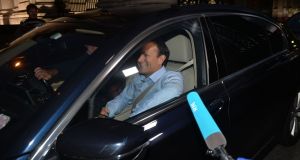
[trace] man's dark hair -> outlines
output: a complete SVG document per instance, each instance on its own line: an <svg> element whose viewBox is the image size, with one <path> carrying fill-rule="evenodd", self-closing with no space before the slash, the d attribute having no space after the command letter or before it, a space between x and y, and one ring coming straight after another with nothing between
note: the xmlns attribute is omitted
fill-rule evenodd
<svg viewBox="0 0 300 160"><path fill-rule="evenodd" d="M160 40L155 40L152 42L156 43L157 46L159 50L159 56L161 55L165 55L166 57L165 62L164 60L163 64L165 67L167 63L169 58L169 50L164 41Z"/></svg>
<svg viewBox="0 0 300 160"><path fill-rule="evenodd" d="M37 6L34 4L29 4L28 6L27 4L26 10L28 14L28 11L32 8L36 9L37 10L38 10Z"/></svg>

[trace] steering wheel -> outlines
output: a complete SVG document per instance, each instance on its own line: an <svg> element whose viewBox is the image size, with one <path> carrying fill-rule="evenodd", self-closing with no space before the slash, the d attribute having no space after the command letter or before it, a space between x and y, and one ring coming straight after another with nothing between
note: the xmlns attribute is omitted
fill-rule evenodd
<svg viewBox="0 0 300 160"><path fill-rule="evenodd" d="M14 75L13 83L9 85L16 87L14 88L22 92L23 96L23 97L27 98L30 103L35 106L36 105L42 104L50 98L50 96L54 94L54 91L47 81L43 80L38 80L34 75L34 71L33 73L34 68L33 66L25 63L25 61L15 60L17 61L12 61L12 66L13 64L15 68L11 68ZM18 68L15 67L17 65L14 63L22 63L23 66L22 66Z"/></svg>

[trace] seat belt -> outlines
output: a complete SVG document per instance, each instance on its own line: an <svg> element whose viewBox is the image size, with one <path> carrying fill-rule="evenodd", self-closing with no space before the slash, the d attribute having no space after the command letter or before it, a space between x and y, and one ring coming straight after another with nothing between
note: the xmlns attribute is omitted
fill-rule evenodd
<svg viewBox="0 0 300 160"><path fill-rule="evenodd" d="M122 121L128 118L130 115L132 111L132 108L133 110L136 106L145 96L151 89L155 84L154 82L153 84L152 84L149 86L143 91L142 90L142 94L141 92L138 97L136 97L132 104L127 107L120 113L113 118L120 121Z"/></svg>
<svg viewBox="0 0 300 160"><path fill-rule="evenodd" d="M187 62L175 71L180 72L189 67L192 65L193 65L193 59L191 59L191 60Z"/></svg>
<svg viewBox="0 0 300 160"><path fill-rule="evenodd" d="M137 98L136 97L132 104L132 109L135 108L135 107L144 97L148 92L149 90L150 92L150 89L156 84L154 83L152 84L145 89L142 93L141 92Z"/></svg>

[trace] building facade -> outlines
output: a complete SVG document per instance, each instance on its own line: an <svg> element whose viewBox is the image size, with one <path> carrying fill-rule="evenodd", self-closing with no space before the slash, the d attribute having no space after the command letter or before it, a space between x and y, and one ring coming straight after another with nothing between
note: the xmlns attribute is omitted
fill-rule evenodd
<svg viewBox="0 0 300 160"><path fill-rule="evenodd" d="M272 16L278 18L279 21L284 21L289 17L290 17L295 14L295 13L300 12L300 0L273 0L273 8Z"/></svg>
<svg viewBox="0 0 300 160"><path fill-rule="evenodd" d="M4 25L19 24L23 20L27 18L26 7L30 2L37 5L39 9L38 17L45 19L46 21L54 18L70 14L74 14L82 12L96 8L97 4L101 5L101 0L0 0L0 25ZM191 5L204 3L213 4L232 4L244 6L263 12L281 21L283 21L294 14L300 11L300 0L237 0L177 0L180 5ZM118 3L118 0L109 0L114 3ZM129 2L131 0L126 0ZM166 0L162 1L165 2Z"/></svg>
<svg viewBox="0 0 300 160"><path fill-rule="evenodd" d="M3 25L20 24L20 20L21 21L27 18L28 16L26 12L26 6L31 3L36 4L39 9L38 17L46 20L46 21L54 18L70 14L74 14L86 11L87 10L95 9L98 2L98 0L0 0L0 24Z"/></svg>
<svg viewBox="0 0 300 160"><path fill-rule="evenodd" d="M264 13L270 16L272 16L280 21L284 21L289 17L300 11L300 0L179 0L181 4L189 4L187 5L194 4L208 3L215 4L219 4L217 3L224 4L239 5L247 7Z"/></svg>

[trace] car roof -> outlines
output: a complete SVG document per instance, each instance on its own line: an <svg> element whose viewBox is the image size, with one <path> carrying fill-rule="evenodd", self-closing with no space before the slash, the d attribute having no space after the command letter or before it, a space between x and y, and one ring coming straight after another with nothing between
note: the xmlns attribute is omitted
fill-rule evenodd
<svg viewBox="0 0 300 160"><path fill-rule="evenodd" d="M106 20L109 21L115 20L115 22L123 22L133 21L137 19L144 18L145 16L149 17L153 16L159 20L158 15L163 15L166 17L172 17L177 16L181 14L198 13L237 13L250 14L260 16L267 18L271 18L268 16L263 14L263 13L240 6L234 5L218 5L220 4L212 5L203 4L197 5L185 5L187 6L170 5L162 4L157 4L150 7L137 5L137 6L132 5L123 7L110 8L106 9L100 8L82 13L68 16L77 20L81 20L88 19L97 22L101 21L102 22Z"/></svg>
<svg viewBox="0 0 300 160"><path fill-rule="evenodd" d="M58 18L46 23L54 23L75 24L94 27L104 26L114 28L127 28L123 26L131 26L142 22L143 26L151 25L156 22L158 22L165 19L182 15L197 13L232 13L236 13L253 14L263 16L265 16L256 12L243 7L236 6L222 5L204 5L182 6L175 6L173 5L168 7L162 6L164 7L149 8L145 9L145 7L139 8L131 7L133 6L121 8L114 8L104 9L100 8L82 13L59 18Z"/></svg>
<svg viewBox="0 0 300 160"><path fill-rule="evenodd" d="M241 6L225 5L218 5L220 4L212 5L207 5L203 4L199 5L185 6L171 5L167 6L164 4L159 4L148 8L144 6L143 7L137 6L122 7L104 9L100 8L82 13L56 19L51 22L54 23L61 23L59 22L68 23L80 23L85 25L96 26L103 26L107 27L124 29L129 28L129 26L141 25L144 27L146 27L163 20L166 19L178 16L183 16L189 14L205 14L228 13L249 14L254 15L268 19L274 21L272 17L265 15L264 14ZM158 6L162 5L162 7Z"/></svg>

